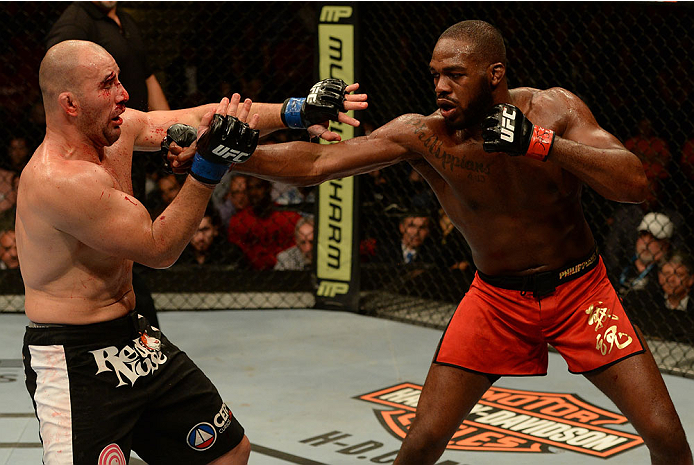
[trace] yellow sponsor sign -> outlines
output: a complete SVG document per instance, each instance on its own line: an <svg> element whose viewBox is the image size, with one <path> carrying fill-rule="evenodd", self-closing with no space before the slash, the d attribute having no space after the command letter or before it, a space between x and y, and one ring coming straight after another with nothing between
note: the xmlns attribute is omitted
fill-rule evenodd
<svg viewBox="0 0 694 465"><path fill-rule="evenodd" d="M318 232L316 257L317 275L318 280L328 280L348 282L352 279L354 237L354 179L350 177L326 182L319 186ZM319 57L319 79L338 78L349 84L354 82L355 77L354 64L354 26L350 24L340 24L332 23L349 18L352 14L352 8L348 6L324 6L321 12L321 23L318 27ZM338 133L344 141L354 136L354 127L337 122L331 122L331 130ZM328 289L323 285L321 295L331 296L344 293L349 289L348 285L342 284L348 288ZM332 286L340 284L332 282Z"/></svg>

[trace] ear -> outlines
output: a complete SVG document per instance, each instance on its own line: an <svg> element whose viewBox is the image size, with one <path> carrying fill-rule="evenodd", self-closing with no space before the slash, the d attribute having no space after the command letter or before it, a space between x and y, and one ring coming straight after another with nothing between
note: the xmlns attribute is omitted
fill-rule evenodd
<svg viewBox="0 0 694 465"><path fill-rule="evenodd" d="M58 101L60 106L63 110L68 116L77 116L79 105L75 95L71 92L62 92L58 97Z"/></svg>
<svg viewBox="0 0 694 465"><path fill-rule="evenodd" d="M497 87L501 83L505 76L505 66L500 62L489 65L488 69L488 73L490 84L493 88Z"/></svg>

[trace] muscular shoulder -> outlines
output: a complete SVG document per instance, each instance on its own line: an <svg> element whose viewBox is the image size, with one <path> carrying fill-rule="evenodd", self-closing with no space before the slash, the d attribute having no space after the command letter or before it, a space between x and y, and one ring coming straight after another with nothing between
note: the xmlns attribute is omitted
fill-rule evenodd
<svg viewBox="0 0 694 465"><path fill-rule="evenodd" d="M391 121L374 132L373 136L387 138L414 152L422 153L422 141L429 139L433 134L439 138L444 137L447 131L445 123L442 117L436 112L427 116L413 113L403 115Z"/></svg>
<svg viewBox="0 0 694 465"><path fill-rule="evenodd" d="M103 167L88 161L67 159L50 152L50 148L46 148L43 153L37 153L38 157L33 157L31 162L23 172L20 182L20 186L24 199L34 208L44 207L48 209L47 213L53 213L60 215L62 211L96 195L96 191L114 187L115 183L112 177Z"/></svg>
<svg viewBox="0 0 694 465"><path fill-rule="evenodd" d="M553 129L560 135L571 125L581 121L594 121L592 114L584 102L577 96L571 92L561 87L554 87L542 90L528 87L522 87L510 90L514 102L533 123Z"/></svg>

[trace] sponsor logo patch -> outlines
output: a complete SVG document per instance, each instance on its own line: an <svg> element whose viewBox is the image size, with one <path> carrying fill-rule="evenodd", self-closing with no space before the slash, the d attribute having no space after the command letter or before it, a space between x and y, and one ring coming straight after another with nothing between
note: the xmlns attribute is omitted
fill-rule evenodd
<svg viewBox="0 0 694 465"><path fill-rule="evenodd" d="M139 337L134 339L132 345L126 345L121 349L111 346L89 352L93 355L97 368L96 375L106 372L115 372L118 382L117 387L129 385L133 387L138 378L152 375L162 365L167 362L167 356L162 353L160 349L161 345L157 339L151 337L158 345L154 344L150 347L146 345L147 340Z"/></svg>
<svg viewBox="0 0 694 465"><path fill-rule="evenodd" d="M637 435L608 428L604 425L622 425L627 423L626 417L590 404L575 394L515 390L492 386L474 407L447 445L448 450L533 452L542 453L552 453L551 446L597 457L607 458L643 444L643 440ZM421 386L413 383L402 383L394 386L357 396L361 400L394 408L389 410L374 410L378 419L387 430L400 439L404 438L415 416L415 412L421 391Z"/></svg>
<svg viewBox="0 0 694 465"><path fill-rule="evenodd" d="M205 422L201 422L194 426L189 432L187 436L187 442L189 446L195 450L202 451L206 450L212 447L216 441L217 435L215 428L209 423Z"/></svg>
<svg viewBox="0 0 694 465"><path fill-rule="evenodd" d="M124 454L118 445L113 443L105 447L100 453L98 461L98 465L127 465L127 463Z"/></svg>

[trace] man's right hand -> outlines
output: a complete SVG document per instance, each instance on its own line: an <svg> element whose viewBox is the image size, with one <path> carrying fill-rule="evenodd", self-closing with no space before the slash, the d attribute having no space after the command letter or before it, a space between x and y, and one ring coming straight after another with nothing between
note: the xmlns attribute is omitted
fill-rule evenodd
<svg viewBox="0 0 694 465"><path fill-rule="evenodd" d="M209 113L204 116L198 129L197 150L191 168L191 175L201 182L208 184L217 184L232 164L244 162L249 158L257 146L259 135L259 131L255 129L259 120L259 115L253 115L249 124L245 123L251 108L252 101L247 98L240 107L240 94L233 94L231 102L225 98L220 102L215 113Z"/></svg>

